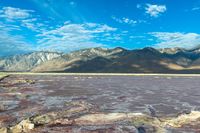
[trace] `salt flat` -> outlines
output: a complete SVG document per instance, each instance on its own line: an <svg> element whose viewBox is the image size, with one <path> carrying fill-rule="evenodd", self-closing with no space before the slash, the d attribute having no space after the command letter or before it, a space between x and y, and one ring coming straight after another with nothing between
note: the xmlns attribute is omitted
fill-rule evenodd
<svg viewBox="0 0 200 133"><path fill-rule="evenodd" d="M118 74L114 75L110 74L58 74L16 74L12 73L11 75L0 82L1 87L0 92L1 105L4 105L4 109L0 114L0 115L8 118L4 124L6 125L18 122L25 118L38 114L68 109L66 105L69 102L83 101L95 105L95 107L98 111L106 113L131 113L129 112L137 113L150 114L149 106L156 112L156 116L161 118L164 117L173 117L182 112L188 112L192 110L199 110L200 104L200 77L197 75L194 76L190 75L162 75L156 74L151 75L141 74L132 75Z"/></svg>

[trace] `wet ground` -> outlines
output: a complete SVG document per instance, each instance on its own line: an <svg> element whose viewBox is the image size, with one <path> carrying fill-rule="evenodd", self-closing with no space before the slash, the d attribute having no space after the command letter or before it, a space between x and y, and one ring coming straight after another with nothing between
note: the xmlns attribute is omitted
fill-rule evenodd
<svg viewBox="0 0 200 133"><path fill-rule="evenodd" d="M183 77L151 76L55 76L21 75L12 75L0 81L0 127L3 126L13 125L21 121L25 118L38 114L42 114L54 111L59 111L67 109L67 103L75 101L83 101L95 105L95 110L100 112L113 113L126 112L124 113L136 112L134 113L140 112L152 115L152 110L155 111L155 116L160 117L177 116L177 114L187 111L200 109L200 77Z"/></svg>

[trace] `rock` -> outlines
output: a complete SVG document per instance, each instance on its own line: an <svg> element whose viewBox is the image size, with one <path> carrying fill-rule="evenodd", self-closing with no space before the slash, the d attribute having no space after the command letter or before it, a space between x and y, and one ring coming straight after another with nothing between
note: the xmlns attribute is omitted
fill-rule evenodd
<svg viewBox="0 0 200 133"><path fill-rule="evenodd" d="M57 114L53 113L48 113L50 114L47 114L39 116L34 117L32 120L35 125L44 125L49 123L56 119Z"/></svg>
<svg viewBox="0 0 200 133"><path fill-rule="evenodd" d="M35 128L33 127L36 126L32 123L31 122L29 119L27 119L20 122L20 123L15 126L10 128L10 132L13 133L20 133L24 132L27 133L31 130Z"/></svg>
<svg viewBox="0 0 200 133"><path fill-rule="evenodd" d="M66 124L68 120L68 118L69 118L82 115L83 114L88 113L89 109L90 111L91 105L84 102L70 102L72 103L68 103L67 106L69 106L69 109L67 110L57 112L53 112L42 115L35 116L29 119L37 126L39 125L54 124L58 123L62 124L64 123Z"/></svg>
<svg viewBox="0 0 200 133"><path fill-rule="evenodd" d="M147 105L147 109L149 113L150 116L155 117L156 117L156 109L151 105Z"/></svg>
<svg viewBox="0 0 200 133"><path fill-rule="evenodd" d="M3 127L4 128L0 128L0 133L7 133L8 132L7 128Z"/></svg>
<svg viewBox="0 0 200 133"><path fill-rule="evenodd" d="M191 113L189 114L185 114L185 113L181 115L177 116L179 117L168 119L170 120L165 120L165 125L168 125L172 127L179 128L183 126L184 125L189 124L193 122L198 121L200 118L200 112L198 111L191 111Z"/></svg>
<svg viewBox="0 0 200 133"><path fill-rule="evenodd" d="M179 112L178 115L179 116L185 114L190 114L191 112L191 110L183 110Z"/></svg>
<svg viewBox="0 0 200 133"><path fill-rule="evenodd" d="M143 115L139 116L132 118L132 124L137 128L139 133L165 133L165 131L164 127L162 123L158 118L146 115Z"/></svg>
<svg viewBox="0 0 200 133"><path fill-rule="evenodd" d="M146 133L146 129L145 128L141 126L142 127L138 127L138 129L137 127L138 133Z"/></svg>
<svg viewBox="0 0 200 133"><path fill-rule="evenodd" d="M82 116L74 120L75 124L80 125L94 125L109 124L122 120L129 120L136 116L138 116L142 114L132 113L110 113L106 114L102 113L97 113L99 114L90 114Z"/></svg>

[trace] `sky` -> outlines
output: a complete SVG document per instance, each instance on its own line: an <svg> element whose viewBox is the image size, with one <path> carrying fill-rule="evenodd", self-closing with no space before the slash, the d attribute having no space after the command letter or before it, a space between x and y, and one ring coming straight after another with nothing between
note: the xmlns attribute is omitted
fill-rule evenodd
<svg viewBox="0 0 200 133"><path fill-rule="evenodd" d="M189 49L191 48L198 47L200 43L200 0L0 0L0 56L4 56L16 54L20 54L35 51L47 51L68 52L81 49L93 47L103 47L108 48L121 47L129 49L135 49L147 47L164 48L180 47Z"/></svg>

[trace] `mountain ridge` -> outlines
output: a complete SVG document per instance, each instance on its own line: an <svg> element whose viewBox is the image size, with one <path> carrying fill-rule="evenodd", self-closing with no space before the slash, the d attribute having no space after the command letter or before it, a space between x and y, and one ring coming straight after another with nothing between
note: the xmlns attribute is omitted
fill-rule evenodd
<svg viewBox="0 0 200 133"><path fill-rule="evenodd" d="M147 47L142 49L129 50L119 47L111 49L98 47L96 48L91 48L79 50L65 54L64 53L52 52L45 51L33 52L28 54L11 56L11 57L0 58L0 71L33 72L94 72L125 73L200 73L200 49L188 50L180 48L174 48L156 49L151 47Z"/></svg>

